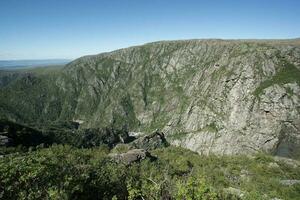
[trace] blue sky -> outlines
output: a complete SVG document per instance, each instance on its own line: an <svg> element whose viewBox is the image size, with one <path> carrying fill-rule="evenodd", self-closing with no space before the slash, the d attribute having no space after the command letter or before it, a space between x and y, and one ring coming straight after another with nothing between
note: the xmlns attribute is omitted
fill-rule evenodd
<svg viewBox="0 0 300 200"><path fill-rule="evenodd" d="M300 37L300 0L294 0L206 0L102 0L0 0L0 59L35 59L58 58L74 58L89 54L95 54L120 48L160 40L203 38L241 39L246 38L293 38Z"/></svg>

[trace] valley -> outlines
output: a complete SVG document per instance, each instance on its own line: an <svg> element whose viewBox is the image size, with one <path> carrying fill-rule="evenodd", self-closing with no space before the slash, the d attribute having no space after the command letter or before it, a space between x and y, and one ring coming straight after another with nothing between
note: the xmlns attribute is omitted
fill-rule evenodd
<svg viewBox="0 0 300 200"><path fill-rule="evenodd" d="M15 70L0 70L0 198L7 199L274 199L298 199L300 194L300 163L300 40L230 40L209 39L197 40L160 41L79 58L63 66L57 66Z"/></svg>

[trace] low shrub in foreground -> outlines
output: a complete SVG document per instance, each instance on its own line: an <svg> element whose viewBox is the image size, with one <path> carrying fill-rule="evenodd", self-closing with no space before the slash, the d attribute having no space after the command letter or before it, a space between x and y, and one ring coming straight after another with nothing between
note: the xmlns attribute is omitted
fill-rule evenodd
<svg viewBox="0 0 300 200"><path fill-rule="evenodd" d="M103 147L87 149L80 149L65 145L54 145L49 148L41 149L32 152L13 154L0 158L0 199L128 199L181 199L188 200L205 199L209 200L218 199L269 199L273 198L294 199L299 199L300 193L299 185L287 186L280 185L279 180L284 179L300 179L300 170L283 163L277 162L278 167L270 167L270 163L275 163L272 157L259 154L253 158L242 156L226 156L222 157L212 156L202 156L182 148L172 147L158 149L150 152L158 157L157 161L144 160L139 163L134 163L129 166L113 162L108 155L109 147ZM228 187L235 188L243 194L241 196L225 192Z"/></svg>

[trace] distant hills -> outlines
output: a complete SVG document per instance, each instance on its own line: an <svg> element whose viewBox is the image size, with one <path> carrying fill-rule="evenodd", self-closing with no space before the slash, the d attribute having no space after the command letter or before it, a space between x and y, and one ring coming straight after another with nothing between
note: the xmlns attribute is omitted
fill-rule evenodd
<svg viewBox="0 0 300 200"><path fill-rule="evenodd" d="M68 59L41 59L39 60L0 60L0 69L16 69L27 68L45 66L60 65L64 65L70 62L72 60Z"/></svg>

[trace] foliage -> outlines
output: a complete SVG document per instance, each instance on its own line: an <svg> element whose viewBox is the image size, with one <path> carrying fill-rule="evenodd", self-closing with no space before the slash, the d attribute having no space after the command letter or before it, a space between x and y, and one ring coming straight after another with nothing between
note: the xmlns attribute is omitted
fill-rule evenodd
<svg viewBox="0 0 300 200"><path fill-rule="evenodd" d="M187 180L183 181L181 180L177 181L177 193L175 196L176 199L193 200L216 200L217 198L217 194L211 191L211 190L207 185L204 180L200 178L190 177Z"/></svg>
<svg viewBox="0 0 300 200"><path fill-rule="evenodd" d="M300 194L299 185L283 186L279 183L279 179L300 179L300 170L281 162L276 162L272 157L259 154L253 158L242 156L226 156L222 157L212 156L201 156L188 150L171 146L150 152L158 157L157 161L146 160L126 166L120 163L113 162L108 155L110 151L106 146L86 149L80 149L66 145L53 145L53 146L32 152L6 155L4 158L0 158L0 196L4 199L119 199L234 199L241 199L231 194L224 193L224 188L232 187L240 189L245 194L243 199L268 199L272 198L297 199ZM275 162L279 165L276 169L268 164Z"/></svg>
<svg viewBox="0 0 300 200"><path fill-rule="evenodd" d="M257 96L262 93L264 89L272 85L277 84L284 84L294 82L300 84L300 71L297 67L290 63L286 61L282 61L282 67L274 76L267 80L263 82L259 85L254 92L254 95Z"/></svg>

